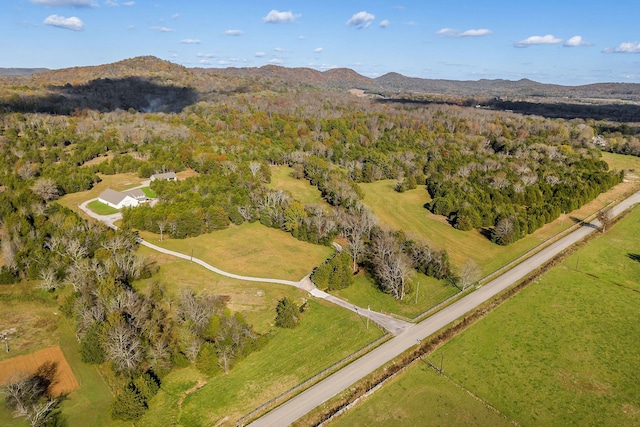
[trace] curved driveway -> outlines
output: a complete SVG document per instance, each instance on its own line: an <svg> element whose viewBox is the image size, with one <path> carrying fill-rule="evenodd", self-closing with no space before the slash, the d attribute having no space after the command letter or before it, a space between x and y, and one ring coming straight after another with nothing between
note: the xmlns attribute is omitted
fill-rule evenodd
<svg viewBox="0 0 640 427"><path fill-rule="evenodd" d="M200 259L185 254L160 247L148 242L141 238L138 238L138 243L156 251L190 261L196 263L213 272L230 278L247 281L256 282L281 284L293 286L306 291L315 297L326 300L350 310L370 320L392 334L397 335L409 328L411 324L384 314L358 307L316 288L309 276L306 276L298 282L294 281L279 279L245 276L227 272L211 265ZM99 215L87 207L87 204L96 199L92 199L82 203L79 208L89 216L104 223L110 228L117 229L115 222L122 219L122 214L118 213L109 215ZM335 244L338 251L343 250L340 246Z"/></svg>
<svg viewBox="0 0 640 427"><path fill-rule="evenodd" d="M250 424L254 427L263 426L285 426L292 423L329 399L429 336L471 311L479 305L506 289L569 247L596 230L599 224L597 220L580 228L542 250L507 272L418 324L412 325L399 335L322 381ZM616 216L625 210L640 202L640 193L639 191L611 209L612 216Z"/></svg>

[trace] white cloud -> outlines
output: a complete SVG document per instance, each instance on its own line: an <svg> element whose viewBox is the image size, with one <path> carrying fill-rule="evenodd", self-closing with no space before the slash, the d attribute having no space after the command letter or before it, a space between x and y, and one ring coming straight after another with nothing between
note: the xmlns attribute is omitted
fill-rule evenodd
<svg viewBox="0 0 640 427"><path fill-rule="evenodd" d="M234 36L238 36L243 35L243 31L241 30L233 29L229 29L224 32L225 35Z"/></svg>
<svg viewBox="0 0 640 427"><path fill-rule="evenodd" d="M133 6L135 3L135 1L129 1L121 3L125 6Z"/></svg>
<svg viewBox="0 0 640 427"><path fill-rule="evenodd" d="M386 20L382 20L379 24L379 25L381 28L385 28L389 26L390 25L390 21L385 19Z"/></svg>
<svg viewBox="0 0 640 427"><path fill-rule="evenodd" d="M261 51L257 52L256 52L254 56L257 57L262 57L266 56L265 52L259 52Z"/></svg>
<svg viewBox="0 0 640 427"><path fill-rule="evenodd" d="M622 42L618 47L614 48L608 48L604 49L604 53L640 53L640 42Z"/></svg>
<svg viewBox="0 0 640 427"><path fill-rule="evenodd" d="M212 65L214 62L208 59L201 59L203 60L199 60L198 63L204 65Z"/></svg>
<svg viewBox="0 0 640 427"><path fill-rule="evenodd" d="M278 58L274 58L268 61L268 62L272 64L281 64L284 62L280 59Z"/></svg>
<svg viewBox="0 0 640 427"><path fill-rule="evenodd" d="M264 18L262 18L263 22L268 23L280 23L293 22L301 16L300 14L295 14L290 11L282 12L275 10L271 10Z"/></svg>
<svg viewBox="0 0 640 427"><path fill-rule="evenodd" d="M171 28L167 27L163 27L153 26L154 27L150 27L150 29L155 31L162 32L174 32L175 30Z"/></svg>
<svg viewBox="0 0 640 427"><path fill-rule="evenodd" d="M531 36L524 40L515 43L514 46L517 47L527 47L533 45L546 45L557 44L562 43L562 39L554 37L554 36L549 34L544 36Z"/></svg>
<svg viewBox="0 0 640 427"><path fill-rule="evenodd" d="M202 42L198 39L184 39L179 43L186 44L199 44Z"/></svg>
<svg viewBox="0 0 640 427"><path fill-rule="evenodd" d="M273 50L277 52L288 52L288 50L283 48L277 47L276 46Z"/></svg>
<svg viewBox="0 0 640 427"><path fill-rule="evenodd" d="M229 61L223 60L219 60L218 63L220 65L229 65L230 63Z"/></svg>
<svg viewBox="0 0 640 427"><path fill-rule="evenodd" d="M176 13L172 15L171 18L175 20L180 18L180 14Z"/></svg>
<svg viewBox="0 0 640 427"><path fill-rule="evenodd" d="M482 36L491 35L492 31L488 29L470 29L465 31L460 34L460 37L478 37Z"/></svg>
<svg viewBox="0 0 640 427"><path fill-rule="evenodd" d="M210 53L198 53L196 56L200 58L211 58L215 57L215 55Z"/></svg>
<svg viewBox="0 0 640 427"><path fill-rule="evenodd" d="M467 37L479 37L493 34L492 30L486 29L471 29L461 32L459 30L448 28L443 28L436 32L437 35L448 37L462 38Z"/></svg>
<svg viewBox="0 0 640 427"><path fill-rule="evenodd" d="M564 43L565 48L566 47L574 47L585 46L589 46L593 45L590 42L583 40L581 36L573 36Z"/></svg>
<svg viewBox="0 0 640 427"><path fill-rule="evenodd" d="M346 23L347 26L354 26L360 29L363 28L367 28L375 18L375 15L369 13L365 11L361 11L353 15Z"/></svg>
<svg viewBox="0 0 640 427"><path fill-rule="evenodd" d="M81 7L98 7L97 3L93 0L31 0L31 3L38 5L51 6L58 6Z"/></svg>
<svg viewBox="0 0 640 427"><path fill-rule="evenodd" d="M114 7L118 7L119 5L117 1L111 0L105 0L104 3L107 6Z"/></svg>
<svg viewBox="0 0 640 427"><path fill-rule="evenodd" d="M437 35L446 36L450 36L454 35L458 33L458 30L456 30L449 28L443 28L436 32Z"/></svg>
<svg viewBox="0 0 640 427"><path fill-rule="evenodd" d="M323 48L321 47L319 47L313 50L315 51L313 52L317 53L321 53L323 50Z"/></svg>
<svg viewBox="0 0 640 427"><path fill-rule="evenodd" d="M61 28L68 29L76 31L80 31L84 29L84 22L77 17L71 17L67 18L63 16L53 14L46 18L43 22L44 24Z"/></svg>

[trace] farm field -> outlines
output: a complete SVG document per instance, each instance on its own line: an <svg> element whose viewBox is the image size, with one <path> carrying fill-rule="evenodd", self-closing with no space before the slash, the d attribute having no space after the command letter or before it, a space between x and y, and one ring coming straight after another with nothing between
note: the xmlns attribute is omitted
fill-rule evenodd
<svg viewBox="0 0 640 427"><path fill-rule="evenodd" d="M15 285L3 285L0 289L0 324L9 327L16 327L18 331L9 341L10 352L0 351L0 360L5 362L9 359L18 355L25 356L32 354L48 347L58 347L66 360L76 380L79 387L70 393L62 404L63 418L69 426L82 425L94 425L119 427L127 424L112 421L109 415L109 406L113 397L107 385L95 366L84 364L81 360L78 351L78 342L72 329L67 320L58 311L58 304L50 298L49 294L30 290L31 284L17 284ZM0 418L2 426L24 426L29 425L24 418L14 418L4 405L0 405Z"/></svg>
<svg viewBox="0 0 640 427"><path fill-rule="evenodd" d="M437 363L442 357L445 374L452 380L497 408L500 412L524 425L596 425L631 426L640 423L640 396L636 390L640 379L637 369L640 360L640 349L637 344L640 328L638 280L640 276L640 261L628 256L628 248L637 248L637 236L640 231L640 209L636 208L629 216L604 235L593 241L482 319L429 357ZM433 410L433 403L446 402L450 393L448 382L434 390L431 382L424 378L425 366L418 364L330 425L388 425L393 416L393 425L413 425L418 418L426 426L432 419L436 425L454 425L454 420L437 421L449 413L450 406L441 406L437 412ZM471 407L458 402L454 408L463 412ZM465 425L488 425L484 422L467 421ZM612 271L618 271L614 284L609 277ZM403 408L413 408L412 419Z"/></svg>
<svg viewBox="0 0 640 427"><path fill-rule="evenodd" d="M334 249L297 240L287 233L255 223L244 223L240 226L233 225L226 229L186 239L167 239L161 242L159 235L141 231L140 236L153 244L185 254L189 254L225 271L241 275L291 280L298 281L307 275L333 253Z"/></svg>
<svg viewBox="0 0 640 427"><path fill-rule="evenodd" d="M265 348L251 354L231 370L228 375L221 374L207 379L191 369L177 371L167 376L160 392L151 402L151 408L138 425L150 426L179 424L187 426L196 425L215 425L222 420L231 425L238 419L262 404L318 373L382 336L382 332L373 326L369 328L353 313L323 301L309 300L309 308L304 314L300 326L294 330L282 329L275 330ZM197 384L198 380L206 380L207 384L187 396L180 408L178 402L184 392Z"/></svg>
<svg viewBox="0 0 640 427"><path fill-rule="evenodd" d="M449 225L444 217L432 214L423 206L431 200L424 186L401 193L395 192L395 180L387 180L371 183L359 183L365 194L364 203L369 206L380 221L395 230L402 230L409 235L424 240L437 248L443 248L447 250L453 265L459 268L469 259L474 259L485 276L529 251L539 244L571 226L577 221L588 217L612 201L621 199L624 195L639 190L640 184L635 182L622 183L575 211L564 214L554 221L506 247L494 244L477 230L465 231L458 230ZM621 164L631 164L623 156L611 155L609 161L619 169Z"/></svg>
<svg viewBox="0 0 640 427"><path fill-rule="evenodd" d="M423 363L412 366L406 373L391 380L383 388L367 398L359 405L327 424L331 427L366 427L374 425L383 426L492 426L496 427L513 425L506 418L487 407L450 381L440 375Z"/></svg>

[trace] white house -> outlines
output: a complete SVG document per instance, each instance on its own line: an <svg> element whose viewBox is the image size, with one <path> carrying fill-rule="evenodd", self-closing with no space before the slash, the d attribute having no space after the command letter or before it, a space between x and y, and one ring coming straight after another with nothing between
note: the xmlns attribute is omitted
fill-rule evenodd
<svg viewBox="0 0 640 427"><path fill-rule="evenodd" d="M150 178L151 181L158 180L177 181L177 176L175 172L165 172L167 173L152 174Z"/></svg>
<svg viewBox="0 0 640 427"><path fill-rule="evenodd" d="M116 209L121 209L124 207L134 207L140 204L148 201L147 196L139 189L128 190L123 192L119 192L111 189L105 189L99 196L97 200L107 205Z"/></svg>

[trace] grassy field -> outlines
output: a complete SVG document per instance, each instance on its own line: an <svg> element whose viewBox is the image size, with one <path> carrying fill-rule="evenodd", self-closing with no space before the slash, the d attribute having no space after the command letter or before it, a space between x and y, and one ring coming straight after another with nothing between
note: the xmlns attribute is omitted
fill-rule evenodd
<svg viewBox="0 0 640 427"><path fill-rule="evenodd" d="M444 353L445 372L457 381L524 425L595 425L630 426L640 424L640 396L638 392L640 355L637 339L640 334L640 292L640 263L628 256L628 248L639 249L637 238L640 233L640 209L636 209L631 215L609 232L578 252L445 346L432 357L438 361L440 352Z"/></svg>
<svg viewBox="0 0 640 427"><path fill-rule="evenodd" d="M328 424L330 427L387 426L488 426L496 427L512 425L508 420L486 406L421 362L411 367L406 373L395 378L385 385L383 389L366 398L362 403Z"/></svg>
<svg viewBox="0 0 640 427"><path fill-rule="evenodd" d="M442 359L446 375L495 407L502 413L524 425L592 425L631 426L640 424L640 396L638 392L640 355L637 339L640 334L639 294L640 262L627 256L630 247L640 252L636 237L640 234L640 209L636 209L628 218L578 252L430 356L437 363ZM496 418L449 381L433 373L422 364L418 364L332 423L337 426L382 425L498 425L505 419ZM609 280L626 286L618 286Z"/></svg>
<svg viewBox="0 0 640 427"><path fill-rule="evenodd" d="M114 214L119 212L119 210L110 206L107 205L97 200L94 200L87 204L87 207L91 209L94 212L100 215L109 215Z"/></svg>
<svg viewBox="0 0 640 427"><path fill-rule="evenodd" d="M18 333L9 340L10 352L0 351L0 361L19 355L26 355L51 346L59 345L80 386L79 388L69 394L62 406L62 414L68 426L87 425L120 427L127 424L111 421L109 414L109 408L112 398L110 391L98 371L94 366L84 364L80 359L77 340L68 319L63 318L58 312L58 304L49 294L30 291L30 284L0 286L0 323L2 329L16 326ZM0 403L0 426L25 426L29 424L23 418L12 418L11 414Z"/></svg>
<svg viewBox="0 0 640 427"><path fill-rule="evenodd" d="M304 293L291 286L268 283L251 282L232 279L211 272L198 265L184 260L160 253L144 247L139 247L139 253L146 258L148 262L156 263L160 267L159 271L150 278L136 283L136 288L144 291L148 283L155 282L160 283L168 294L173 297L177 297L181 289L186 288L192 289L197 293L211 293L229 297L228 307L235 312L241 312L247 321L260 333L265 333L272 328L275 316L275 309L278 300L286 296L295 300L300 298Z"/></svg>
<svg viewBox="0 0 640 427"><path fill-rule="evenodd" d="M159 242L160 235L141 231L140 236L146 240L159 246L186 254L192 253L194 257L199 258L214 266L231 273L248 276L274 278L292 280L299 280L311 273L312 269L320 264L334 252L333 248L311 244L297 240L289 234L282 231L267 227L257 223L246 223L240 226L230 226L229 228L187 239L170 239Z"/></svg>
<svg viewBox="0 0 640 427"><path fill-rule="evenodd" d="M626 193L638 188L638 183L624 183L601 195L597 199L577 210L563 215L553 222L548 224L522 239L506 247L493 244L477 230L467 231L457 230L447 223L446 218L431 214L424 206L431 198L423 186L403 193L394 192L395 180L386 180L365 184L359 184L365 193L364 201L372 210L379 220L393 229L405 231L409 236L415 236L428 242L435 247L446 249L454 266L460 267L469 259L475 260L485 274L492 272L533 248L552 236L574 224L576 219L584 219L612 201L618 200ZM612 156L612 164L617 165L628 159Z"/></svg>
<svg viewBox="0 0 640 427"><path fill-rule="evenodd" d="M266 187L274 189L281 189L290 192L296 200L305 204L326 204L322 198L318 189L310 184L306 179L299 180L292 177L290 173L294 170L287 166L275 166L270 168L271 174L271 183L267 184Z"/></svg>
<svg viewBox="0 0 640 427"><path fill-rule="evenodd" d="M250 355L230 371L228 375L221 374L208 379L205 386L188 395L179 408L178 402L184 391L196 384L200 376L192 370L173 373L166 379L161 391L151 402L151 411L136 425L167 425L178 424L186 426L215 425L224 418L230 426L238 419L260 405L335 363L381 336L382 332L376 328L367 328L355 314L323 301L309 300L309 309L305 312L301 325L295 330L276 330L265 348Z"/></svg>
<svg viewBox="0 0 640 427"><path fill-rule="evenodd" d="M611 170L628 170L635 171L637 175L640 171L640 157L618 154L610 153L606 152L602 152L602 159L607 162Z"/></svg>
<svg viewBox="0 0 640 427"><path fill-rule="evenodd" d="M408 294L403 301L396 300L393 296L381 292L371 278L361 272L355 279L354 284L348 288L330 292L341 298L361 307L369 307L373 310L384 313L395 313L409 318L413 318L458 292L458 289L439 280L417 273L410 280L412 286L417 288L417 302L415 292Z"/></svg>

